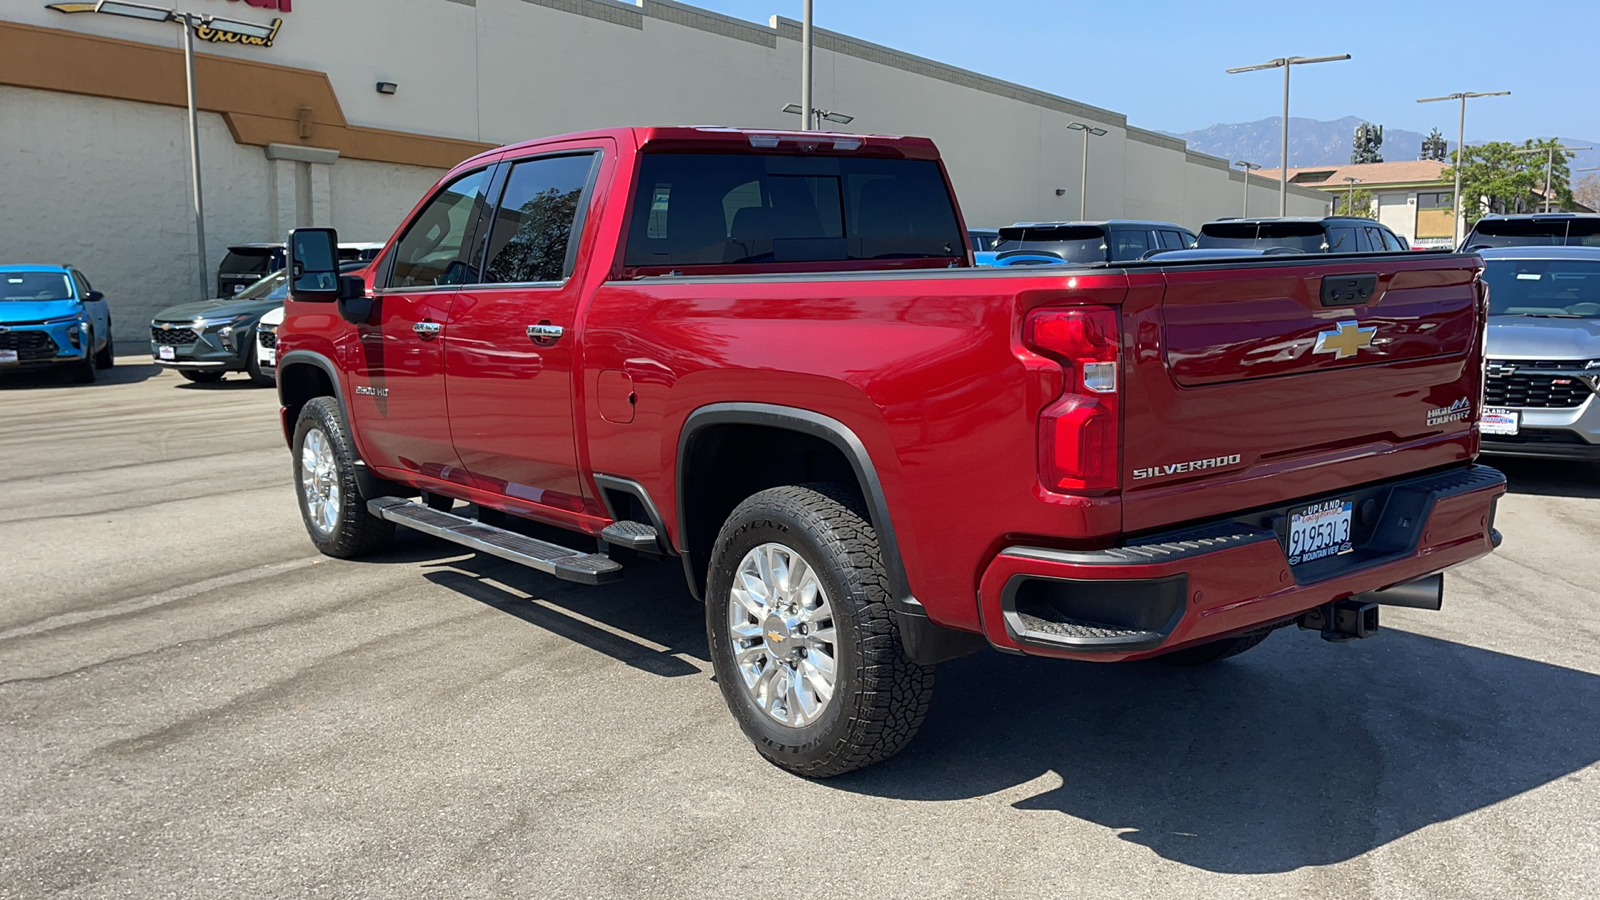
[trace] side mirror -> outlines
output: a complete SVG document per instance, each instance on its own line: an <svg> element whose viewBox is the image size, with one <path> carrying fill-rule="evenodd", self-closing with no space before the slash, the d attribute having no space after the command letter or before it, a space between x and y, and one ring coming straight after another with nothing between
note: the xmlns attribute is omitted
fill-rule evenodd
<svg viewBox="0 0 1600 900"><path fill-rule="evenodd" d="M290 297L299 302L335 302L339 296L338 232L330 228L300 228L290 231L289 241Z"/></svg>
<svg viewBox="0 0 1600 900"><path fill-rule="evenodd" d="M88 302L99 302L105 300L105 296L102 292L95 290L91 290L86 293L83 299Z"/></svg>

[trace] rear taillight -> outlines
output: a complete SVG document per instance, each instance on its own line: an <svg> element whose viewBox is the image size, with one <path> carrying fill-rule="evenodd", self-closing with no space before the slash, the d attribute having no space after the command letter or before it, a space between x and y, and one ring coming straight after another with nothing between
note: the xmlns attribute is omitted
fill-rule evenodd
<svg viewBox="0 0 1600 900"><path fill-rule="evenodd" d="M1024 338L1030 348L1063 364L1065 379L1062 395L1045 408L1040 417L1040 476L1045 487L1051 491L1072 492L1116 489L1119 485L1119 318L1117 310L1109 307L1078 307L1035 310L1027 319Z"/></svg>

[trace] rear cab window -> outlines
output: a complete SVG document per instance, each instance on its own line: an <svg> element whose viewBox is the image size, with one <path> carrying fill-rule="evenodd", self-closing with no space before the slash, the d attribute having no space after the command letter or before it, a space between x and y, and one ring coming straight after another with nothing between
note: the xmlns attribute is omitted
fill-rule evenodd
<svg viewBox="0 0 1600 900"><path fill-rule="evenodd" d="M623 264L641 276L692 267L768 265L813 270L820 263L856 264L855 269L915 260L961 261L967 249L940 167L930 160L807 156L770 154L646 152L642 154Z"/></svg>
<svg viewBox="0 0 1600 900"><path fill-rule="evenodd" d="M1465 244L1468 249L1517 246L1554 245L1583 246L1600 246L1600 216L1564 219L1483 219L1475 225Z"/></svg>
<svg viewBox="0 0 1600 900"><path fill-rule="evenodd" d="M1202 248L1229 248L1260 249L1276 247L1285 247L1301 253L1324 253L1324 242L1332 243L1321 222L1217 222L1204 225L1198 239L1198 246ZM1354 252L1353 248L1335 252Z"/></svg>
<svg viewBox="0 0 1600 900"><path fill-rule="evenodd" d="M1069 263L1103 262L1109 260L1108 237L1103 227L1092 225L1043 225L1039 226L1014 226L1000 229L997 247L997 262L1015 254L1052 256Z"/></svg>

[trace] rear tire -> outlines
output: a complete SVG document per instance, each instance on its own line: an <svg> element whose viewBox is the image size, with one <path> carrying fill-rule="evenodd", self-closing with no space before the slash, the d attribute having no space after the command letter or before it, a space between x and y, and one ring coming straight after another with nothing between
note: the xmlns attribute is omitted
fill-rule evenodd
<svg viewBox="0 0 1600 900"><path fill-rule="evenodd" d="M1208 664L1240 654L1258 645L1274 632L1277 627L1268 627L1259 630L1190 647L1157 657L1155 658L1165 664L1180 667L1192 667Z"/></svg>
<svg viewBox="0 0 1600 900"><path fill-rule="evenodd" d="M805 777L820 778L846 773L892 757L909 743L927 715L934 681L934 668L913 663L904 652L877 537L858 497L836 484L813 484L769 489L749 497L730 514L717 539L710 564L706 597L707 633L717 680L731 712L758 752L779 767Z"/></svg>
<svg viewBox="0 0 1600 900"><path fill-rule="evenodd" d="M312 543L325 555L345 559L354 558L375 552L390 542L395 532L395 523L371 515L367 508L368 498L361 491L355 463L357 457L345 427L341 410L333 398L324 396L312 399L303 406L297 420L293 444L294 480L300 510Z"/></svg>
<svg viewBox="0 0 1600 900"><path fill-rule="evenodd" d="M100 351L95 354L94 366L98 369L109 369L113 367L115 362L115 356L114 337L108 335L106 346Z"/></svg>
<svg viewBox="0 0 1600 900"><path fill-rule="evenodd" d="M193 383L202 384L212 384L222 382L225 373L218 371L192 370L179 370L180 376Z"/></svg>
<svg viewBox="0 0 1600 900"><path fill-rule="evenodd" d="M252 383L258 386L271 387L276 385L275 375L263 372L260 366L253 333L251 333L252 343L248 352L247 363L247 374Z"/></svg>

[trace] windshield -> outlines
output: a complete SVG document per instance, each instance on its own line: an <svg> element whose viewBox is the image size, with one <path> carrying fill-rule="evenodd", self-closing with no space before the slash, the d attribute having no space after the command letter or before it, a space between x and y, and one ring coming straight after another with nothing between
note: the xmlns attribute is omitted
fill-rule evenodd
<svg viewBox="0 0 1600 900"><path fill-rule="evenodd" d="M1101 227L1087 225L1031 226L1002 228L999 232L999 239L994 248L997 252L997 261L1011 254L1047 255L1057 257L1066 262L1103 262L1108 259L1105 232Z"/></svg>
<svg viewBox="0 0 1600 900"><path fill-rule="evenodd" d="M66 274L55 272L12 272L0 275L0 301L55 301L72 299L73 293Z"/></svg>
<svg viewBox="0 0 1600 900"><path fill-rule="evenodd" d="M1490 314L1570 318L1600 318L1600 261L1579 260L1506 260L1486 259L1484 281L1489 286Z"/></svg>
<svg viewBox="0 0 1600 900"><path fill-rule="evenodd" d="M286 270L281 270L250 285L230 298L225 298L225 302L232 302L240 300L280 300L288 298L288 291Z"/></svg>
<svg viewBox="0 0 1600 900"><path fill-rule="evenodd" d="M1319 253L1325 251L1326 239L1322 224L1317 222L1267 222L1263 223L1209 223L1203 226L1196 246L1200 248L1237 248L1258 249L1274 247L1285 247L1302 253Z"/></svg>
<svg viewBox="0 0 1600 900"><path fill-rule="evenodd" d="M1573 219L1511 219L1501 220L1489 219L1478 222L1466 243L1470 248L1487 248L1511 246L1556 245L1581 246L1600 246L1600 218L1577 218Z"/></svg>

